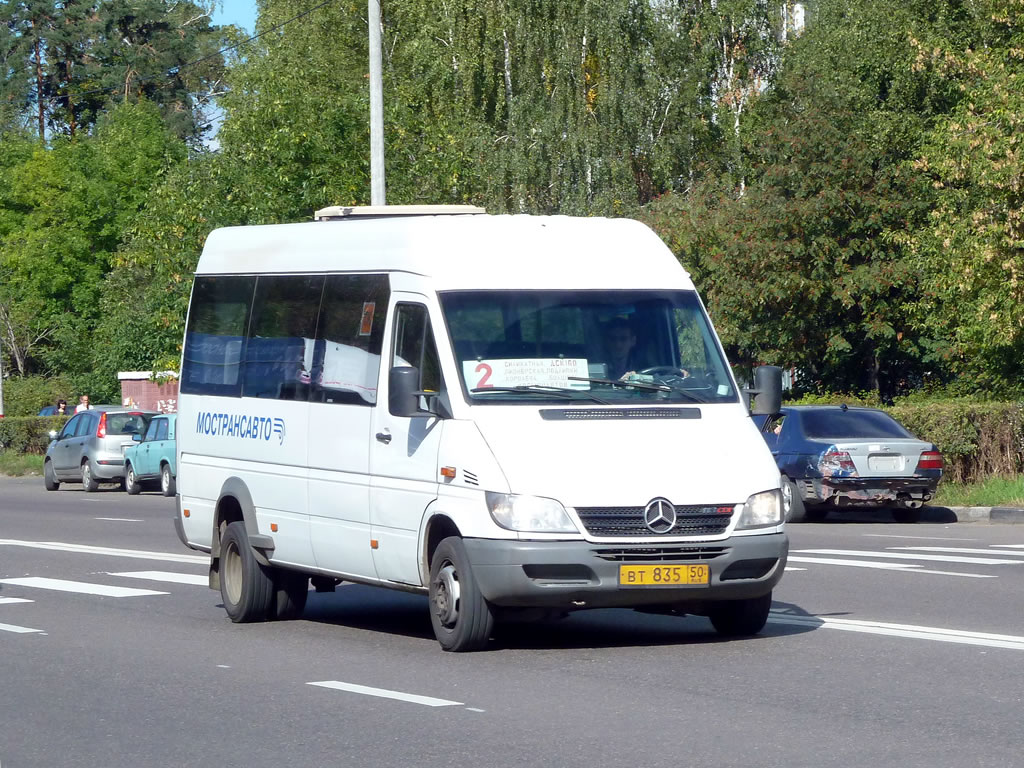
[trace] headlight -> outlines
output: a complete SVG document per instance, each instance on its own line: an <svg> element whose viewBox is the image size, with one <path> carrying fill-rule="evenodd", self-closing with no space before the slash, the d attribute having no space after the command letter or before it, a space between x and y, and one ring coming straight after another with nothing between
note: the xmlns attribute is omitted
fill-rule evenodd
<svg viewBox="0 0 1024 768"><path fill-rule="evenodd" d="M780 490L775 489L751 495L743 506L737 526L737 530L774 526L780 525L783 521L783 508Z"/></svg>
<svg viewBox="0 0 1024 768"><path fill-rule="evenodd" d="M554 532L577 533L576 529L562 504L553 499L531 496L485 492L486 503L491 516L498 525L509 530L524 532Z"/></svg>

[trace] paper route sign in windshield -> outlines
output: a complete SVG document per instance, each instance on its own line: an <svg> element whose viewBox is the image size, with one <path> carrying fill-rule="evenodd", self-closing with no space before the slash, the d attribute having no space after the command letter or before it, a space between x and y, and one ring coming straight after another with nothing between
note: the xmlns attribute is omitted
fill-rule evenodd
<svg viewBox="0 0 1024 768"><path fill-rule="evenodd" d="M463 361L463 370L468 389L493 387L542 386L579 389L589 389L589 383L584 381L571 381L569 377L588 377L588 361L583 358L525 358L521 359L496 359Z"/></svg>

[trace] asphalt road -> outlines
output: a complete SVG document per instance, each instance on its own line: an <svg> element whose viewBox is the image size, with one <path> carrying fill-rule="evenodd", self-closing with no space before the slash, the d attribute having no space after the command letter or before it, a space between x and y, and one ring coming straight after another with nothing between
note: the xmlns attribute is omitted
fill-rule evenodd
<svg viewBox="0 0 1024 768"><path fill-rule="evenodd" d="M776 591L772 622L757 639L721 641L704 618L652 616L621 610L589 611L552 624L504 628L488 653L443 654L430 632L425 598L347 584L333 594L312 594L303 621L233 626L206 584L203 557L182 547L170 527L174 501L152 493L133 498L112 488L88 495L75 485L47 494L40 479L0 479L0 767L85 766L473 766L1012 766L1022 764L1024 697L1024 526L863 522L793 525L791 568Z"/></svg>

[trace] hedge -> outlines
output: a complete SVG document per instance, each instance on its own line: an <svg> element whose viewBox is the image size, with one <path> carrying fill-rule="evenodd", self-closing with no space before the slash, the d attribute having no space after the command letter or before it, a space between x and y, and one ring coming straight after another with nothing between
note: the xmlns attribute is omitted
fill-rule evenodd
<svg viewBox="0 0 1024 768"><path fill-rule="evenodd" d="M68 378L62 377L24 376L26 377L12 376L3 381L4 410L7 417L20 417L35 416L44 406L55 405L59 399L64 398L72 409L77 404L79 392ZM97 399L93 398L93 402L101 402Z"/></svg>
<svg viewBox="0 0 1024 768"><path fill-rule="evenodd" d="M991 476L1013 476L1024 472L1024 402L989 402L967 398L903 400L887 406L874 403L863 396L826 395L804 398L792 404L834 404L865 405L882 408L919 438L934 443L944 455L946 466L943 478L948 481L974 483Z"/></svg>
<svg viewBox="0 0 1024 768"><path fill-rule="evenodd" d="M0 419L0 451L8 450L15 452L41 455L45 453L50 440L48 433L52 430L59 431L65 423L69 420L70 416L55 416L53 417L12 417Z"/></svg>

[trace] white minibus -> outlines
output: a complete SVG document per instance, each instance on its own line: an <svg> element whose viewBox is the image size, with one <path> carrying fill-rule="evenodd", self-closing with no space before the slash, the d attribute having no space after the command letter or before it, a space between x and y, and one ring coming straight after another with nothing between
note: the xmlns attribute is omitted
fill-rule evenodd
<svg viewBox="0 0 1024 768"><path fill-rule="evenodd" d="M755 426L692 280L660 239L644 224L625 219L487 214L469 206L324 208L313 222L218 229L210 234L196 269L183 348L178 417L178 535L188 547L210 554L210 583L235 623L301 616L311 587L328 592L344 581L426 594L435 636L446 651L484 648L496 622L556 617L578 609L617 607L706 616L723 636L750 635L762 630L787 557L779 471ZM778 386L769 382L761 396L777 411Z"/></svg>

